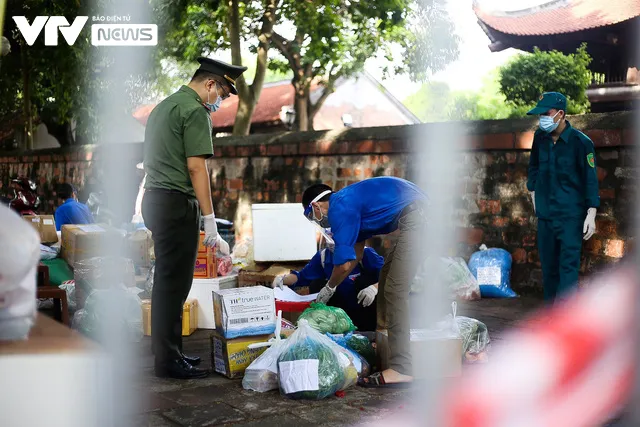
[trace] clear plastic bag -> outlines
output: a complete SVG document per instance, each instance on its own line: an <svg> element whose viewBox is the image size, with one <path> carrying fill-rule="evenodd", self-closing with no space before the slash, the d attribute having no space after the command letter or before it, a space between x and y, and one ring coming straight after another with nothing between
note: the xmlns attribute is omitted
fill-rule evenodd
<svg viewBox="0 0 640 427"><path fill-rule="evenodd" d="M359 377L364 377L368 376L371 372L371 366L369 362L363 357L354 349L350 347L349 343L351 338L353 334L349 333L345 335L343 334L335 334L335 335L327 333L326 336L339 345L345 349L349 351L352 357L354 365L357 371Z"/></svg>
<svg viewBox="0 0 640 427"><path fill-rule="evenodd" d="M40 244L40 259L43 260L47 260L54 259L58 257L59 250L59 246L57 247L52 246L48 246Z"/></svg>
<svg viewBox="0 0 640 427"><path fill-rule="evenodd" d="M272 390L278 389L279 385L278 380L278 359L284 346L285 341L281 340L274 340L272 345L247 367L242 382L243 389L259 392L266 392Z"/></svg>
<svg viewBox="0 0 640 427"><path fill-rule="evenodd" d="M460 332L460 336L463 341L463 352L466 356L467 353L474 355L476 355L486 351L490 343L490 340L487 327L484 323L472 318L462 316L458 316L456 319L457 326Z"/></svg>
<svg viewBox="0 0 640 427"><path fill-rule="evenodd" d="M480 288L476 279L469 269L464 259L458 257L454 258L441 258L442 263L445 265L445 271L444 273L451 293L462 300L477 300L481 298Z"/></svg>
<svg viewBox="0 0 640 427"><path fill-rule="evenodd" d="M348 351L317 331L305 320L299 320L298 329L286 340L278 360L278 377L281 394L293 399L304 399L319 400L332 395L339 390L343 390L355 384L357 380L357 371L353 363L351 355Z"/></svg>
<svg viewBox="0 0 640 427"><path fill-rule="evenodd" d="M356 327L343 309L337 307L327 306L326 304L313 302L300 316L299 320L306 320L314 328L322 334L328 333L333 334L342 334L355 331Z"/></svg>
<svg viewBox="0 0 640 427"><path fill-rule="evenodd" d="M96 257L76 262L74 268L74 278L77 286L81 287L86 290L102 290L107 289L114 285L123 284L128 287L135 287L135 268L133 263L130 259L119 257Z"/></svg>
<svg viewBox="0 0 640 427"><path fill-rule="evenodd" d="M145 282L144 289L148 297L150 298L152 294L152 292L154 281L155 267L155 263L153 263L149 271Z"/></svg>
<svg viewBox="0 0 640 427"><path fill-rule="evenodd" d="M120 284L107 289L93 291L87 299L84 308L75 312L73 323L74 328L88 336L97 340L116 334L118 338L130 342L140 342L143 336L142 302L136 294L124 285Z"/></svg>
<svg viewBox="0 0 640 427"><path fill-rule="evenodd" d="M75 292L75 281L71 280L72 281L66 281L59 285L59 288L65 290L67 297L68 308L70 312L75 312L77 307Z"/></svg>

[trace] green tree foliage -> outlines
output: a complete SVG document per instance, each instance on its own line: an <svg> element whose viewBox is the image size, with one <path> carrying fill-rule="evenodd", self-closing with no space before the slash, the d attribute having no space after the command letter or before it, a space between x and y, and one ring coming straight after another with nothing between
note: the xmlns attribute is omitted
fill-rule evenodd
<svg viewBox="0 0 640 427"><path fill-rule="evenodd" d="M592 59L587 52L585 43L575 53L567 55L557 51L542 51L536 48L532 54L524 54L518 55L500 69L500 90L505 96L509 104L522 111L534 106L538 100L541 93L549 91L555 91L563 93L568 98L568 114L578 114L587 112L590 105L586 95L586 90L592 79L592 73L587 69Z"/></svg>
<svg viewBox="0 0 640 427"><path fill-rule="evenodd" d="M417 92L406 99L404 104L424 122L429 122L467 120L487 120L508 118L519 114L518 110L507 103L504 96L500 93L498 80L499 76L498 68L485 77L481 89L477 91L452 91L446 83L440 82L432 82L424 84Z"/></svg>
<svg viewBox="0 0 640 427"><path fill-rule="evenodd" d="M326 0L321 3L309 1L284 0L279 9L283 20L292 24L294 31L288 36L276 30L271 37L274 45L284 57L286 61L270 61L270 68L283 71L289 68L293 73L293 83L295 90L296 129L307 130L312 128L313 118L329 95L334 91L337 80L342 77L347 77L362 70L367 59L382 53L391 61L395 59L392 51L398 52L404 61L397 71L409 71L414 79L420 79L432 72L442 69L447 63L457 57L457 38L453 32L453 27L444 9L442 0L427 0L420 2L409 0ZM323 90L318 99L312 102L311 87L313 82L318 82Z"/></svg>
<svg viewBox="0 0 640 427"><path fill-rule="evenodd" d="M248 84L246 75L241 76L237 81L239 104L234 127L234 135L244 135L249 133L251 118L264 83L267 72L268 56L272 29L278 18L277 13L278 0L243 1L239 0L220 1L216 0L153 0L154 7L162 36L158 53L158 59L171 58L179 62L189 62L194 63L199 56L209 56L220 50L231 49L232 64L243 65L241 43L247 44L250 51L256 54L252 83Z"/></svg>

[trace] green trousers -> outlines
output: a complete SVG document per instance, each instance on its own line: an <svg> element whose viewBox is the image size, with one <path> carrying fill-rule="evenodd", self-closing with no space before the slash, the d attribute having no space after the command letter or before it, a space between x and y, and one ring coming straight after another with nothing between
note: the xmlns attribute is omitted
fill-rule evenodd
<svg viewBox="0 0 640 427"><path fill-rule="evenodd" d="M562 219L554 220L538 219L538 227L537 240L543 275L544 300L551 303L557 298L561 298L571 291L577 288L583 238L583 219Z"/></svg>

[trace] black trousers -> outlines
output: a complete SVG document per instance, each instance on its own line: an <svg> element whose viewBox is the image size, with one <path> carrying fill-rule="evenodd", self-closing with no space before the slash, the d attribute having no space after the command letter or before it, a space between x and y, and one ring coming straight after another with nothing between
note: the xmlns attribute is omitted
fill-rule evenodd
<svg viewBox="0 0 640 427"><path fill-rule="evenodd" d="M152 233L156 260L152 295L151 328L153 352L157 365L182 356L182 321L183 305L191 289L199 241L200 208L196 199L181 193L158 190L146 190L142 204L142 212L145 224Z"/></svg>

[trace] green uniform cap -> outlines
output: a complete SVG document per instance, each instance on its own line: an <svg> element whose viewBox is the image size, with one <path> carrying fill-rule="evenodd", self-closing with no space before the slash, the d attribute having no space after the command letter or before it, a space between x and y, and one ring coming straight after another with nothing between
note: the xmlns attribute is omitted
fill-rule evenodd
<svg viewBox="0 0 640 427"><path fill-rule="evenodd" d="M543 114L547 112L552 109L561 110L566 111L567 104L567 100L565 96L558 92L546 92L541 95L537 104L535 108L526 113L529 115L538 115Z"/></svg>

